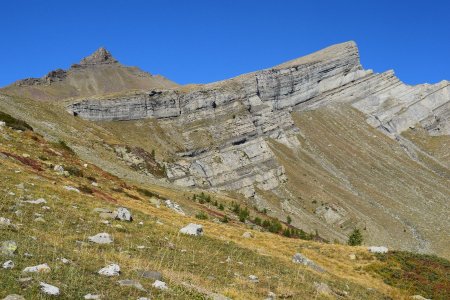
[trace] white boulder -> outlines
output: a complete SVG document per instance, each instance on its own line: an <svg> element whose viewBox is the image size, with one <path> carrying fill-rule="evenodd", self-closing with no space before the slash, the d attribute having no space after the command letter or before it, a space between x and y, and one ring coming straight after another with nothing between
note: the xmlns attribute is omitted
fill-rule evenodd
<svg viewBox="0 0 450 300"><path fill-rule="evenodd" d="M44 294L56 296L60 294L60 291L58 287L42 282L40 282L40 286L41 290Z"/></svg>
<svg viewBox="0 0 450 300"><path fill-rule="evenodd" d="M180 232L180 233L190 235L197 236L199 236L203 235L203 226L197 224L191 223L181 229Z"/></svg>
<svg viewBox="0 0 450 300"><path fill-rule="evenodd" d="M47 273L51 271L50 266L49 268L48 264L44 263L45 264L42 264L34 266L24 268L22 272L27 273Z"/></svg>
<svg viewBox="0 0 450 300"><path fill-rule="evenodd" d="M155 288L161 290L167 290L168 288L167 284L165 282L158 280L157 280L151 285Z"/></svg>
<svg viewBox="0 0 450 300"><path fill-rule="evenodd" d="M381 254L388 253L388 248L384 246L370 246L372 247L368 247L368 251L372 253L379 253Z"/></svg>
<svg viewBox="0 0 450 300"><path fill-rule="evenodd" d="M103 268L98 271L98 274L105 276L111 277L112 276L119 276L120 272L120 266L116 264L111 264Z"/></svg>

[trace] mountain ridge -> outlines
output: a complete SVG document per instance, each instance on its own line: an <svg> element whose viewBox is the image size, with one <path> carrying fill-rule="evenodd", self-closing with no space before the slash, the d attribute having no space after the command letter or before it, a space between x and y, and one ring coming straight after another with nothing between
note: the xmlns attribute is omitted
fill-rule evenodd
<svg viewBox="0 0 450 300"><path fill-rule="evenodd" d="M368 241L396 248L448 256L447 241L433 231L435 227L450 228L446 219L441 224L432 218L448 208L450 163L445 154L445 146L448 141L449 89L447 81L434 85L405 86L391 71L380 73L362 69L359 59L359 52L355 42L346 42L267 69L208 84L138 90L125 89L113 94L64 98L49 109L61 119L57 123L59 130L46 128L43 123L55 123L45 113L31 118L44 133L54 135L62 134L89 159L108 166L122 176L129 173L111 163L117 152L112 144L92 135L88 140L96 141L98 149L92 149L70 136L64 124L71 124L68 128L80 126L101 132L115 143L138 145L150 153L155 147L168 175L163 184L176 184L182 189L200 188L225 193L236 192L245 196L242 201L259 209L266 209L278 219L293 218L293 224L308 231L317 230L327 239L343 241L354 227L366 228ZM425 200L435 206L421 215L416 212ZM428 143L418 143L414 136L426 135ZM345 145L339 141L338 136L346 137L349 144ZM386 183L384 174L389 174L391 183ZM418 174L411 180L410 172ZM352 165L351 161L358 161L360 165ZM157 180L146 174L147 180ZM99 54L101 60L108 54Z"/></svg>

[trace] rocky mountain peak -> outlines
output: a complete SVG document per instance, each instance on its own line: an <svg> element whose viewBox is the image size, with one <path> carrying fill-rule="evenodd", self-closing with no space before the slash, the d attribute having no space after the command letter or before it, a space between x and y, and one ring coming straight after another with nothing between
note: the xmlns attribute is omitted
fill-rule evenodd
<svg viewBox="0 0 450 300"><path fill-rule="evenodd" d="M80 65L88 65L107 64L116 63L118 62L112 55L108 50L103 47L100 47L100 48L90 55L84 58L80 61Z"/></svg>

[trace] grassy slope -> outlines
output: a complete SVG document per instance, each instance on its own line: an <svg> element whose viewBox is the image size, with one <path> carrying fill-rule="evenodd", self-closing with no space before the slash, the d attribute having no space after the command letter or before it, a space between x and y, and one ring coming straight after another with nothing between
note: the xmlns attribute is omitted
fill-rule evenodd
<svg viewBox="0 0 450 300"><path fill-rule="evenodd" d="M358 112L345 106L322 108L314 111L293 113L295 121L300 130L299 139L302 148L294 151L272 141L271 146L279 161L284 165L289 179L287 187L298 199L291 199L291 205L307 212L314 212L318 207L328 204L335 204L347 210L346 222L328 225L333 230L349 233L355 226L361 228L368 244L375 243L383 243L399 249L417 249L414 251L430 251L446 257L450 256L448 245L449 241L441 231L450 226L446 213L450 194L448 183L449 169L441 168L439 175L433 172L433 166L416 162L410 158L398 143L366 124L362 115ZM322 224L305 214L304 222L309 223L310 229L318 229L320 233L326 234ZM428 244L426 240L433 240L433 245Z"/></svg>
<svg viewBox="0 0 450 300"><path fill-rule="evenodd" d="M27 159L1 158L0 208L1 216L9 218L20 227L16 230L0 229L0 240L15 240L19 247L18 253L13 259L17 267L12 270L0 270L2 288L0 297L13 292L34 299L44 298L38 291L37 283L41 280L59 286L62 291L62 298L73 299L88 293L100 293L107 299L127 298L132 299L149 294L129 288L120 288L115 281L119 279L139 279L145 288L151 290L151 281L138 278L135 271L142 268L161 271L172 290L163 293L152 290L152 295L162 299L172 298L183 299L203 298L205 291L214 291L236 299L261 299L270 291L296 299L315 297L319 299L327 297L315 294L314 282L327 282L335 290L349 292L348 299L382 299L385 294L400 300L405 294L384 284L381 279L375 279L361 269L376 260L362 248L355 248L290 239L268 233L254 231L255 239L242 239L242 233L248 229L241 223L220 224L180 216L165 208L157 208L137 192L137 188L107 174L94 166L82 167L83 162L55 144L49 144L35 133L19 133L5 128L2 132L0 151L20 156L31 156ZM134 215L134 223L112 221L110 226L101 223L97 213L93 212L94 207L113 207L123 205L131 209ZM17 281L23 268L40 263L48 263L52 269L50 273L33 275L33 282L28 289L22 290ZM144 186L164 196L174 199L190 210L200 209L188 199L191 195L165 187ZM299 250L327 269L330 273L318 274L302 266L291 264L291 255ZM178 233L179 228L190 222L202 223L205 228L205 236L200 238L183 236ZM80 243L76 241L86 241L87 237L104 231L114 235L114 244L107 246ZM89 184L88 176L97 178L99 186L92 195L66 191L63 185L80 186ZM83 169L84 177L71 176L67 177L57 175L50 167L49 163L75 167ZM119 278L103 278L94 272L111 262L119 263L123 272ZM20 199L35 198L44 197L51 211L42 210L41 206L21 203ZM252 284L245 278L252 273L260 278L260 283ZM73 264L64 266L56 259L63 257L71 259ZM121 185L133 197L111 190ZM45 223L34 222L36 212L44 215ZM356 253L358 259L352 262L348 257L349 253ZM224 203L230 200L217 194L215 197ZM25 190L16 187L20 182L25 184ZM167 247L169 241L175 245L174 250ZM19 209L23 212L19 217L13 212ZM186 281L197 288L186 288ZM62 153L56 156L50 148ZM33 257L25 257L25 252L31 253ZM224 262L228 256L232 259L230 263ZM144 245L145 249L138 249L137 245ZM35 170L39 164L43 171Z"/></svg>

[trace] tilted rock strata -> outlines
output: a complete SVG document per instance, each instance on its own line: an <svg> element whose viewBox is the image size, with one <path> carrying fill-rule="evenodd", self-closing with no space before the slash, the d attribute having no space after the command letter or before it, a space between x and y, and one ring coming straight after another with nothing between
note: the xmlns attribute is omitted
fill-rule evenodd
<svg viewBox="0 0 450 300"><path fill-rule="evenodd" d="M356 108L366 114L368 123L392 135L398 134L417 123L421 124L433 134L446 134L450 130L449 87L448 82L432 85L408 86L401 82L391 70L377 75L370 70L364 70L360 64L358 49L352 41L330 47L308 56L285 63L273 68L243 75L232 79L211 84L167 90L154 90L147 92L98 100L88 99L70 105L67 110L75 115L92 121L135 120L150 118L160 119L168 127L178 126L183 131L185 151L179 153L180 160L167 165L167 178L182 186L214 187L227 190L237 190L249 197L254 195L255 187L265 190L273 190L286 180L283 169L266 143L266 138L271 138L291 148L299 147L299 143L295 135L300 130L295 127L290 114L292 110L314 109L332 102L350 102ZM211 142L195 143L193 136L201 130L206 130ZM205 122L190 130L195 122ZM224 119L221 123L215 122L218 118Z"/></svg>

